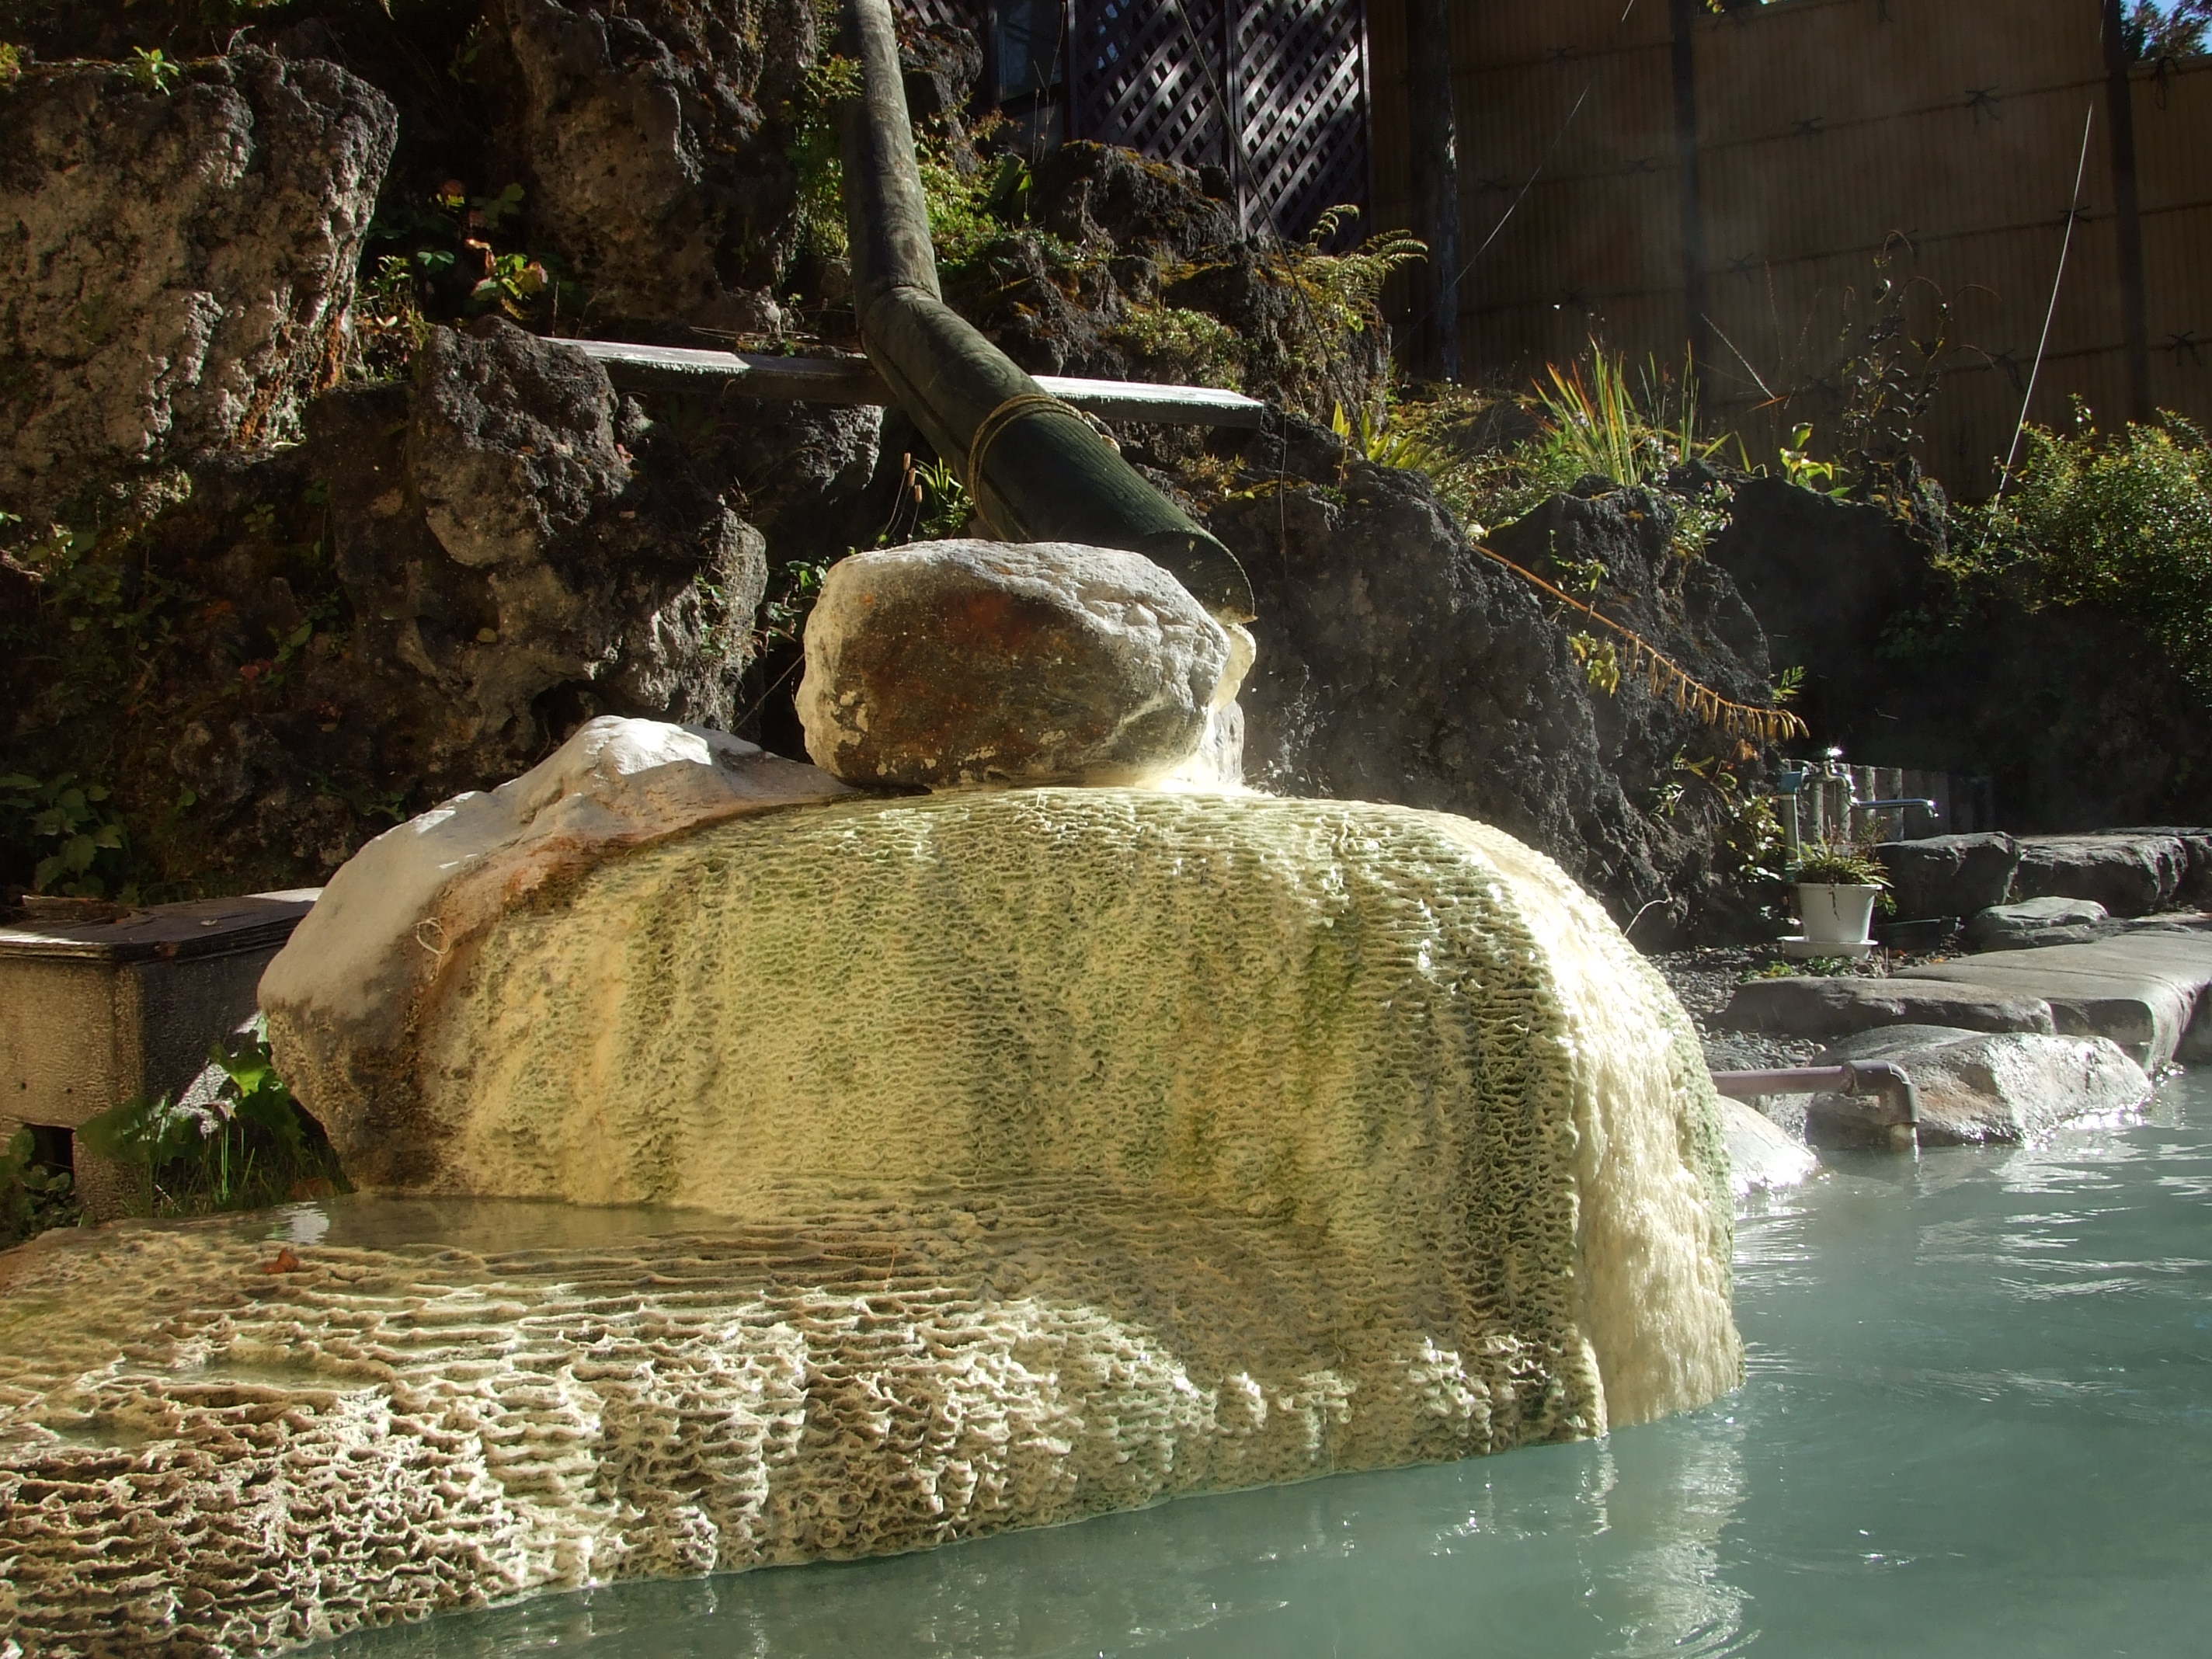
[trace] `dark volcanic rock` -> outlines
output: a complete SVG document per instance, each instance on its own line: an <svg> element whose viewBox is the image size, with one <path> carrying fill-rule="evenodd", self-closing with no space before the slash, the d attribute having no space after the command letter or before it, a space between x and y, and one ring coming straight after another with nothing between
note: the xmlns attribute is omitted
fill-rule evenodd
<svg viewBox="0 0 2212 1659"><path fill-rule="evenodd" d="M1245 475L1258 486L1212 507L1212 526L1246 564L1259 601L1258 662L1241 698L1248 717L1246 775L1255 785L1291 793L1365 799L1448 810L1497 824L1545 851L1607 899L1623 922L1657 901L1636 937L1648 945L1686 930L1726 933L1746 926L1757 897L1734 879L1732 804L1696 774L1674 774L1677 755L1737 763L1733 744L1626 672L1613 695L1595 690L1568 644L1577 618L1557 615L1532 586L1474 551L1420 476L1353 459L1329 435L1293 422L1285 441L1267 434L1245 451ZM1764 697L1765 665L1758 628L1723 574L1673 553L1665 503L1635 491L1554 503L1522 521L1527 557L1603 558L1611 574L1601 602L1707 684L1747 702Z"/></svg>
<svg viewBox="0 0 2212 1659"><path fill-rule="evenodd" d="M301 395L335 377L355 270L397 131L393 107L376 89L329 63L292 63L245 46L228 57L189 66L172 90L161 92L118 65L78 64L36 68L0 90L0 223L9 227L0 272L0 506L36 520L64 510L88 489L212 452L295 434Z"/></svg>
<svg viewBox="0 0 2212 1659"><path fill-rule="evenodd" d="M2021 857L2014 884L2016 895L2024 899L2054 897L2094 900L2115 917L2139 916L2172 905L2179 893L2188 867L2188 853L2180 840L2171 836L2112 835L2025 839L2021 843Z"/></svg>
<svg viewBox="0 0 2212 1659"><path fill-rule="evenodd" d="M1901 520L1880 507L1841 501L1776 478L1753 477L1736 483L1729 523L1709 545L1710 560L1728 572L1763 626L1776 666L1802 665L1806 671L1798 708L1817 734L1858 748L1879 739L1875 710L1893 711L1895 669L1879 649L1891 620L1925 601L1929 588L1929 555L1942 544L1918 522Z"/></svg>
<svg viewBox="0 0 2212 1659"><path fill-rule="evenodd" d="M1890 878L1897 917L1901 921L1967 917L2006 902L2012 893L2014 874L2020 862L2020 850L2011 837L1996 832L1930 837L1917 841L1882 843L1875 850Z"/></svg>
<svg viewBox="0 0 2212 1659"><path fill-rule="evenodd" d="M1801 708L1820 741L1841 744L1856 762L1990 776L1999 820L2015 832L2100 829L2123 822L2200 822L2212 815L2212 711L2141 626L2094 604L2024 611L2014 592L1995 583L1955 592L1936 578L1930 560L1945 544L1934 497L1923 498L1907 520L1871 505L1837 501L1773 478L1739 483L1730 525L1712 541L1709 556L1729 572L1767 630L1777 668L1802 664L1807 672Z"/></svg>
<svg viewBox="0 0 2212 1659"><path fill-rule="evenodd" d="M693 465L674 434L617 398L599 366L571 349L489 320L471 335L436 334L420 356L418 385L333 392L307 406L306 441L260 460L222 457L194 471L191 491L138 533L162 550L157 582L126 539L94 551L92 586L55 590L42 610L0 612L19 651L0 654L0 747L18 763L112 781L140 830L140 852L172 879L234 888L313 883L395 817L518 775L592 715L634 714L726 727L732 723L765 574L762 536ZM109 668L56 675L44 664L88 650L120 653ZM124 719L91 694L105 682L124 702Z"/></svg>

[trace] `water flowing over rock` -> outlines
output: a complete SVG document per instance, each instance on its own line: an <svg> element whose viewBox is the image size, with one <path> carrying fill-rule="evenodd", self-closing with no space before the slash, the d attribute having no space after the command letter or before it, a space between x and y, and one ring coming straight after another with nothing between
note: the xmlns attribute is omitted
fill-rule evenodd
<svg viewBox="0 0 2212 1659"><path fill-rule="evenodd" d="M1136 553L1075 545L950 540L856 554L833 566L806 625L806 671L796 701L811 757L829 771L855 783L939 787L987 781L1121 783L1158 779L1189 761L1231 706L1252 655L1249 635L1218 623L1167 571Z"/></svg>
<svg viewBox="0 0 2212 1659"><path fill-rule="evenodd" d="M10 365L0 381L0 506L28 516L59 513L87 489L208 452L293 434L301 394L335 378L354 274L397 131L394 108L377 90L328 62L295 63L244 47L225 58L188 66L167 91L118 65L84 64L37 68L0 93L0 222L11 228L0 264L0 353Z"/></svg>

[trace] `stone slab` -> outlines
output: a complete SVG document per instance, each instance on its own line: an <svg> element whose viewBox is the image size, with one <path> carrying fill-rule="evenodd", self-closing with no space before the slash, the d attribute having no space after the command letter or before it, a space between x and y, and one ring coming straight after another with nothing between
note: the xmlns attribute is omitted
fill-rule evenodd
<svg viewBox="0 0 2212 1659"><path fill-rule="evenodd" d="M1938 987L1897 977L1882 978L1791 976L1748 981L1740 985L1716 1023L1726 1029L1822 1038L1838 1037L1876 1027L1905 1024L1940 1024L1989 1031L2021 1030L2051 1032L2056 1029L2052 1009L2033 995L1970 984Z"/></svg>
<svg viewBox="0 0 2212 1659"><path fill-rule="evenodd" d="M2209 986L2212 986L2212 932L2179 927L2140 931L2094 943L1981 954L1902 970L1898 980L1942 981L1960 988L1978 987L2048 1002L2061 1035L2107 1036L2121 1045L2137 1063L2153 1073L2177 1058L2187 1060L2212 1051L2212 1033L2191 1030Z"/></svg>
<svg viewBox="0 0 2212 1659"><path fill-rule="evenodd" d="M2104 921L2109 915L2105 906L2096 901L2053 896L1990 906L1976 913L1967 923L1966 939L1974 951L2034 943L2033 937L2053 928Z"/></svg>

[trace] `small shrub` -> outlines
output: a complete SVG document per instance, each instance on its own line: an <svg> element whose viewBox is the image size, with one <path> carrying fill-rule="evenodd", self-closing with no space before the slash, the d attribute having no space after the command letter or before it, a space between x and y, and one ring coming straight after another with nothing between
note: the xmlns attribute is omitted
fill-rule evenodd
<svg viewBox="0 0 2212 1659"><path fill-rule="evenodd" d="M1797 884L1872 886L1886 889L1890 885L1885 868L1869 850L1850 843L1814 843L1804 846L1791 870L1790 879Z"/></svg>
<svg viewBox="0 0 2212 1659"><path fill-rule="evenodd" d="M81 782L70 772L44 781L23 773L0 774L0 878L28 877L27 886L36 893L89 898L119 896L131 902L136 896L128 882L129 853L125 827L106 787Z"/></svg>
<svg viewBox="0 0 2212 1659"><path fill-rule="evenodd" d="M2179 672L2200 691L2212 695L2212 453L2203 429L2174 414L2100 438L2086 408L2077 405L2071 432L2029 428L2024 456L2001 496L1986 507L1958 509L1966 531L1944 567L1960 580L2001 585L2029 610L2096 603L2132 620L2155 641Z"/></svg>
<svg viewBox="0 0 2212 1659"><path fill-rule="evenodd" d="M52 1228L76 1224L81 1218L70 1172L46 1165L40 1158L33 1130L22 1127L0 1152L0 1248L5 1248Z"/></svg>
<svg viewBox="0 0 2212 1659"><path fill-rule="evenodd" d="M253 1030L209 1048L210 1067L180 1098L127 1101L88 1121L78 1131L79 1142L92 1151L133 1166L141 1173L141 1212L153 1215L185 1215L248 1209L349 1189L322 1128L301 1110L275 1068L264 1033L258 1021Z"/></svg>

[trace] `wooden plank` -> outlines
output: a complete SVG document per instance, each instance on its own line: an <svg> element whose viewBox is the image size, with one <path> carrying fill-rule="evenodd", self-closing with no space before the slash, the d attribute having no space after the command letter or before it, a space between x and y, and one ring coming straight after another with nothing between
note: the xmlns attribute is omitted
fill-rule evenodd
<svg viewBox="0 0 2212 1659"><path fill-rule="evenodd" d="M888 405L896 401L866 358L778 356L573 338L563 342L601 362L617 385L636 391L720 391L769 400ZM1036 381L1044 392L1101 419L1161 424L1257 428L1263 423L1267 404L1243 394L1217 388L1042 375Z"/></svg>

